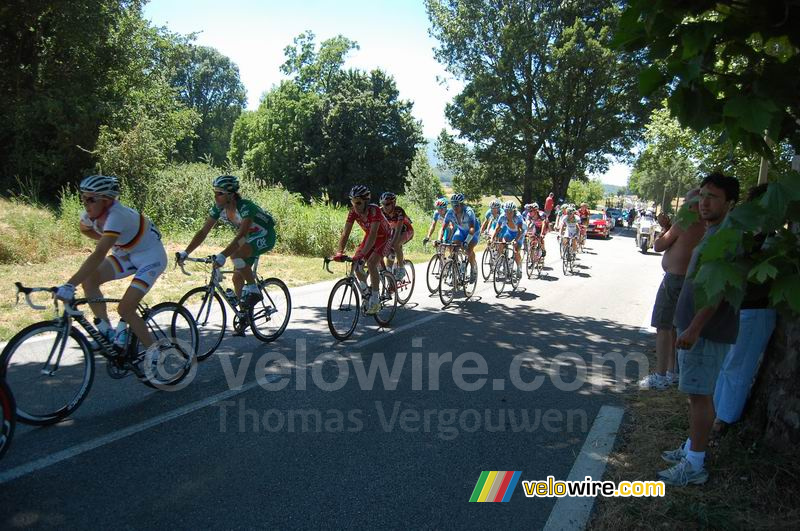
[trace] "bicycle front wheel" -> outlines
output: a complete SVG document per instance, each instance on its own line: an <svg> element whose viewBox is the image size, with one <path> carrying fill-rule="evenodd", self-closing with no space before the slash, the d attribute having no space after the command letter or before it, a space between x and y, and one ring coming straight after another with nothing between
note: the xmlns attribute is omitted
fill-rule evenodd
<svg viewBox="0 0 800 531"><path fill-rule="evenodd" d="M526 272L528 279L532 278L533 273L536 263L535 265L536 248L529 248L526 252Z"/></svg>
<svg viewBox="0 0 800 531"><path fill-rule="evenodd" d="M442 259L437 253L429 260L426 275L426 281L428 289L431 294L437 291L439 287L439 281L442 270Z"/></svg>
<svg viewBox="0 0 800 531"><path fill-rule="evenodd" d="M148 329L154 340L159 345L158 349L147 350L143 360L139 365L137 374L145 385L159 389L174 388L192 372L196 370L199 335L196 323L192 315L185 307L173 302L162 302L146 310L142 316ZM132 348L135 353L145 350L138 339L133 335Z"/></svg>
<svg viewBox="0 0 800 531"><path fill-rule="evenodd" d="M493 285L496 295L500 295L502 292L508 279L510 272L507 258L503 256L497 259L494 270Z"/></svg>
<svg viewBox="0 0 800 531"><path fill-rule="evenodd" d="M189 291L180 299L179 304L190 311L196 323L199 336L198 340L197 357L198 361L202 361L208 358L220 345L224 337L226 329L226 309L221 297L217 292L206 287L199 287Z"/></svg>
<svg viewBox="0 0 800 531"><path fill-rule="evenodd" d="M360 298L359 293L353 281L348 278L342 278L334 286L329 297L327 308L327 320L329 329L334 338L340 341L344 341L352 335L357 325L360 314Z"/></svg>
<svg viewBox="0 0 800 531"><path fill-rule="evenodd" d="M456 261L452 259L446 262L443 266L439 281L439 296L442 303L445 307L452 303L458 286L458 274Z"/></svg>
<svg viewBox="0 0 800 531"><path fill-rule="evenodd" d="M33 323L11 339L0 356L0 374L4 375L7 383L15 398L18 419L23 423L40 426L53 424L67 417L78 408L88 393L93 380L94 362L89 343L80 331L71 328L67 337L62 326L56 321Z"/></svg>
<svg viewBox="0 0 800 531"><path fill-rule="evenodd" d="M465 267L465 273L464 282L462 286L463 290L464 296L467 299L471 298L475 291L476 291L478 276L477 266L473 267L472 263L467 260ZM474 283L472 280L474 274Z"/></svg>
<svg viewBox="0 0 800 531"><path fill-rule="evenodd" d="M283 281L277 278L269 278L258 282L262 295L262 300L258 302L248 310L251 330L260 341L267 342L275 341L286 329L290 318L292 306L289 289Z"/></svg>
<svg viewBox="0 0 800 531"><path fill-rule="evenodd" d="M492 273L493 259L493 254L491 250L491 242L486 248L482 254L481 261L481 273L484 281L488 281L489 278Z"/></svg>
<svg viewBox="0 0 800 531"><path fill-rule="evenodd" d="M404 260L404 267L405 275L403 279L397 282L398 297L398 302L402 307L408 302L413 294L413 292L415 285L415 273L414 264L408 260Z"/></svg>
<svg viewBox="0 0 800 531"><path fill-rule="evenodd" d="M16 407L13 395L4 379L0 378L0 460L7 451L14 434L16 423Z"/></svg>

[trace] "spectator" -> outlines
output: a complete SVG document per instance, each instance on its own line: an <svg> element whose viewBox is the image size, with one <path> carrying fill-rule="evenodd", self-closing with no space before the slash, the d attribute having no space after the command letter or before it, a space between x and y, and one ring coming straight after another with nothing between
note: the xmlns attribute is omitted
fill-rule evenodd
<svg viewBox="0 0 800 531"><path fill-rule="evenodd" d="M736 342L729 350L723 363L714 394L714 404L717 418L714 431L720 432L726 425L737 422L740 418L759 365L776 323L776 311L769 306L770 283L760 284L749 283L746 289L746 294L740 309L739 330ZM763 184L752 188L748 196L748 201L755 201L766 192L767 185ZM752 253L757 252L765 242L766 235L758 234Z"/></svg>
<svg viewBox="0 0 800 531"><path fill-rule="evenodd" d="M705 230L705 223L699 219L684 230L679 226L671 224L669 218L663 213L657 218L662 228L661 234L654 240L654 251L664 253L661 264L665 273L659 287L652 313L651 324L656 330L656 370L638 383L641 389L664 390L677 381L677 375L675 369L675 329L673 323L676 305L681 291L692 252L702 238ZM697 198L700 189L693 189L687 193L684 205L693 212L698 212Z"/></svg>
<svg viewBox="0 0 800 531"><path fill-rule="evenodd" d="M705 453L715 417L713 395L721 366L730 346L736 342L739 318L738 311L725 301L695 310L694 289L694 276L698 269L699 257L709 238L715 234L729 211L738 200L740 183L735 179L715 172L704 178L701 184L699 210L701 219L708 224L702 241L693 251L687 271L687 275L677 303L674 322L678 333L676 344L680 369L679 389L689 395L689 413L690 435L685 444L674 450L662 452L662 459L675 465L658 473L667 485L678 486L706 483L708 474L704 467Z"/></svg>
<svg viewBox="0 0 800 531"><path fill-rule="evenodd" d="M554 202L554 193L551 192L548 196L545 201L545 205L544 209L545 213L545 217L549 222L552 210L553 212Z"/></svg>

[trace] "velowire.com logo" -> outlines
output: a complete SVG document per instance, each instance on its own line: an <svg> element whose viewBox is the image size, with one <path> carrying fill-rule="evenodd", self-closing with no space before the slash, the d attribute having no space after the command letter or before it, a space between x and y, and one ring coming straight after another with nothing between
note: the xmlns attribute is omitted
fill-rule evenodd
<svg viewBox="0 0 800 531"><path fill-rule="evenodd" d="M481 474L470 498L469 502L508 502L521 476L521 471L483 471Z"/></svg>

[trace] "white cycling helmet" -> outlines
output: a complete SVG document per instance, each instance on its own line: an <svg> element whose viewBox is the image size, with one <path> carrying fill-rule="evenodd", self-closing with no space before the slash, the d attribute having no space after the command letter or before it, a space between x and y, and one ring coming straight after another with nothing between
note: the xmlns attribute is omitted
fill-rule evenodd
<svg viewBox="0 0 800 531"><path fill-rule="evenodd" d="M82 180L79 186L81 193L89 193L112 198L117 198L120 194L119 180L115 176L96 175L86 177Z"/></svg>

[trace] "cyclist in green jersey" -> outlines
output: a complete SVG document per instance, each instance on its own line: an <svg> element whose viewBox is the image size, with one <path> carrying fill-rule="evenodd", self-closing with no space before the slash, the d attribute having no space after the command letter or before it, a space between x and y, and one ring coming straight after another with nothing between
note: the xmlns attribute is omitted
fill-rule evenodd
<svg viewBox="0 0 800 531"><path fill-rule="evenodd" d="M264 299L256 283L252 267L258 256L271 250L277 241L274 220L270 214L252 202L241 197L238 192L239 182L237 177L230 175L221 175L213 180L214 198L215 204L209 209L209 215L204 225L194 236L185 251L178 253L178 260L182 262L195 249L204 241L210 231L219 221L231 225L237 229L237 233L232 242L214 257L216 267L223 267L228 257L232 258L234 270L233 281L235 292L245 306L251 306Z"/></svg>

